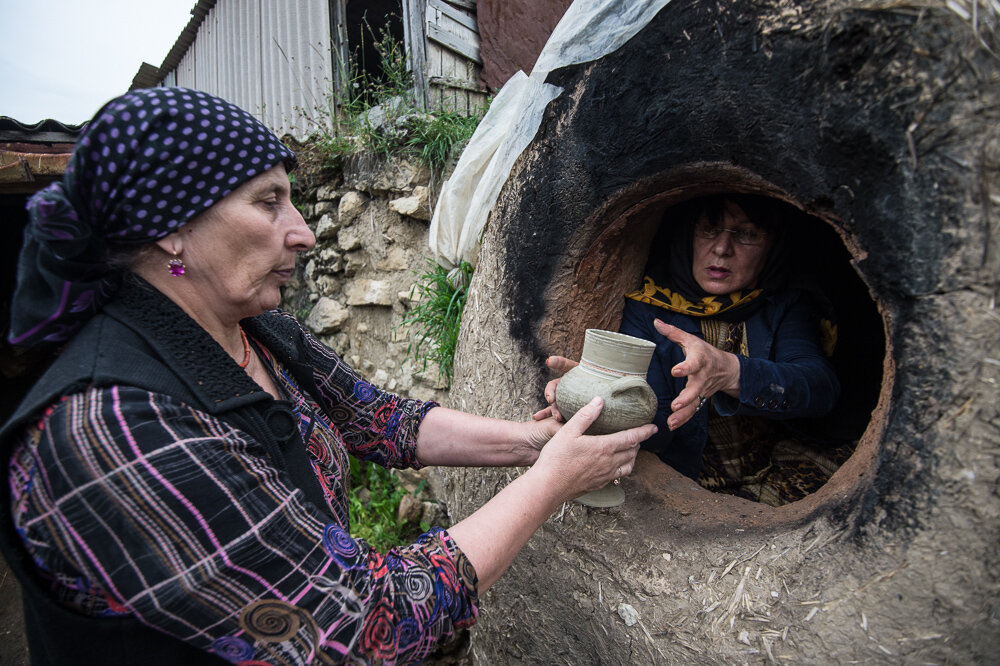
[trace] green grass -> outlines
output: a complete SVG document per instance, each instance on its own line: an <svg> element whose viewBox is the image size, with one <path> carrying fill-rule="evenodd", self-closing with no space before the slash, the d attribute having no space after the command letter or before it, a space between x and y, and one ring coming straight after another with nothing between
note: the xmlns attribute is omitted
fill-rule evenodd
<svg viewBox="0 0 1000 666"><path fill-rule="evenodd" d="M380 552L409 543L422 531L429 529L429 525L400 524L397 518L398 507L407 490L399 485L388 469L376 464L362 461L350 456L351 489L349 496L349 513L352 536L364 540L375 549ZM361 499L365 488L368 492L367 498ZM421 493L419 487L416 494Z"/></svg>
<svg viewBox="0 0 1000 666"><path fill-rule="evenodd" d="M413 149L424 163L434 170L443 171L456 146L463 145L468 142L484 115L467 116L456 112L437 112L423 121L414 125L407 146Z"/></svg>
<svg viewBox="0 0 1000 666"><path fill-rule="evenodd" d="M463 261L454 277L449 277L449 271L428 258L428 270L418 277L418 281L411 290L411 300L417 301L400 324L411 328L411 337L407 349L407 357L413 356L423 361L422 368L426 369L428 363L434 363L449 385L452 377L454 355L457 345L462 313L466 302L468 286L473 270L469 263Z"/></svg>
<svg viewBox="0 0 1000 666"><path fill-rule="evenodd" d="M353 154L357 151L357 144L355 140L350 137L331 135L328 134L317 137L315 147L321 157L321 166L325 168L334 169L338 169L342 166L343 160L346 156Z"/></svg>

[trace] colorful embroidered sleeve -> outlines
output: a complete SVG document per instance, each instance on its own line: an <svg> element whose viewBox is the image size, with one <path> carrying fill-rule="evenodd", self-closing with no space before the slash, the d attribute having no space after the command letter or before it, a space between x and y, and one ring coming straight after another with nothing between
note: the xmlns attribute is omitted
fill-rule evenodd
<svg viewBox="0 0 1000 666"><path fill-rule="evenodd" d="M416 455L416 439L419 426L427 411L438 404L403 398L383 391L365 380L337 355L303 328L305 339L305 350L309 363L313 369L315 384L319 394L314 396L339 430L348 451L362 459L371 461L386 467L421 467Z"/></svg>
<svg viewBox="0 0 1000 666"><path fill-rule="evenodd" d="M58 404L18 447L11 464L15 520L37 564L55 580L77 580L77 588L104 598L102 614L128 613L165 632L236 663L409 663L422 659L458 629L473 624L477 615L476 577L473 568L445 531L435 529L413 544L382 555L350 537L343 527L325 520L271 463L262 445L226 423L163 396L131 388L117 387L74 395Z"/></svg>

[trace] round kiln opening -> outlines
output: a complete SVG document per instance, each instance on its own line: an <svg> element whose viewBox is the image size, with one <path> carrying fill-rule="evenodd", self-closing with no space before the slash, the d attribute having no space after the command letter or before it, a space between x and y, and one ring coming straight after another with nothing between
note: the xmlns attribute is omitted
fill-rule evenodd
<svg viewBox="0 0 1000 666"><path fill-rule="evenodd" d="M553 338L567 340L567 331L595 327L618 330L626 294L640 287L648 265L662 249L665 226L671 224L671 211L683 203L707 194L746 193L768 196L779 210L789 233L790 257L795 273L811 281L830 301L837 318L837 343L830 359L841 383L841 394L832 413L823 417L792 422L795 438L819 447L834 468L846 466L850 471L835 473L816 496L843 496L859 484L874 455L883 426L877 408L881 389L889 386L892 372L886 372L886 323L851 258L861 254L853 239L836 231L844 225L821 211L808 213L787 196L766 184L748 181L745 174L735 179L705 178L702 172L700 182L642 192L639 185L618 201L607 204L590 219L599 231L578 257L571 299L577 310L549 331ZM655 497L659 481L650 481L650 475L659 478L664 470L643 468L666 468L669 488L664 493L690 492L697 494L709 491L674 481L672 471L651 454L642 454L637 469L639 479ZM711 494L720 513L725 515L729 496ZM810 494L789 506L815 503ZM575 340L568 345L578 354ZM732 497L734 505L745 503ZM739 512L739 505L727 508Z"/></svg>

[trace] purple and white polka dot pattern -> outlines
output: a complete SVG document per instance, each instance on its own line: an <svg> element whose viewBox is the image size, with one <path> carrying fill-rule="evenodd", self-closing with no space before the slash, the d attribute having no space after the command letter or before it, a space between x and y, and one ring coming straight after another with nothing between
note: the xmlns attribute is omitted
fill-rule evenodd
<svg viewBox="0 0 1000 666"><path fill-rule="evenodd" d="M121 276L107 264L107 244L134 244L150 242L173 232L247 181L282 162L290 172L296 158L267 127L249 113L213 95L187 88L153 88L133 91L110 101L100 109L84 130L62 180L36 193L28 202L30 223L26 228L18 269L18 282L11 310L10 343L25 345L66 341L117 289Z"/></svg>
<svg viewBox="0 0 1000 666"><path fill-rule="evenodd" d="M93 119L79 142L73 159L79 191L88 192L87 213L106 238L126 242L142 242L162 237L187 222L251 178L283 161L289 169L294 165L294 156L266 126L247 112L219 98L200 91L181 88L154 88L134 91L108 103Z"/></svg>

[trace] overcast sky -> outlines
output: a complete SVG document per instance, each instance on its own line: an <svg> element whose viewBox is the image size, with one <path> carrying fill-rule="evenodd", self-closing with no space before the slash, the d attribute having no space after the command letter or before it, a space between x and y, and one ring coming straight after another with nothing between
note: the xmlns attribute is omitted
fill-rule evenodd
<svg viewBox="0 0 1000 666"><path fill-rule="evenodd" d="M78 124L90 119L103 103L127 90L143 61L159 66L187 23L197 0L0 0L0 113L28 125L49 118L69 124Z"/></svg>

